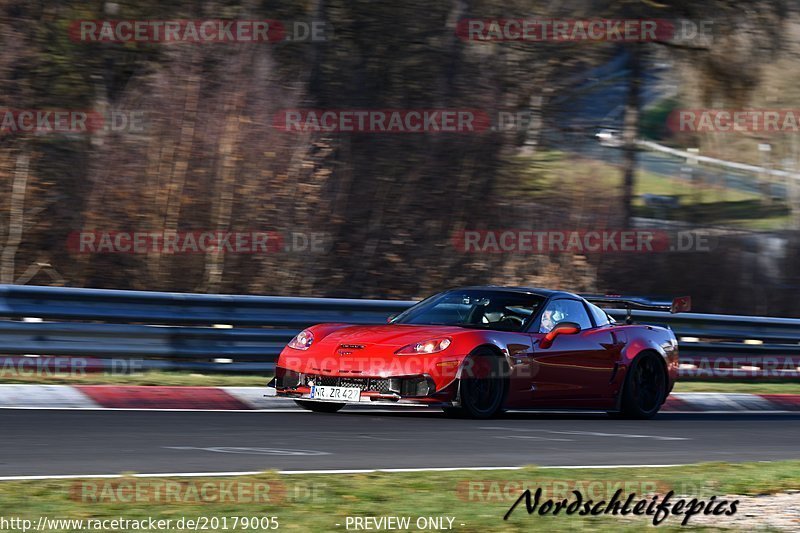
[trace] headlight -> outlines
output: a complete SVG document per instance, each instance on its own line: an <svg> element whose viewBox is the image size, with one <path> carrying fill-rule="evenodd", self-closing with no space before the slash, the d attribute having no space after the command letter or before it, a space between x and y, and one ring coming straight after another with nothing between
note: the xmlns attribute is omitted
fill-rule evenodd
<svg viewBox="0 0 800 533"><path fill-rule="evenodd" d="M399 355L409 355L428 354L440 352L448 348L451 343L451 338L437 338L407 345L396 352Z"/></svg>
<svg viewBox="0 0 800 533"><path fill-rule="evenodd" d="M308 330L304 330L298 334L288 343L288 347L299 350L306 350L312 345L314 338L313 334Z"/></svg>

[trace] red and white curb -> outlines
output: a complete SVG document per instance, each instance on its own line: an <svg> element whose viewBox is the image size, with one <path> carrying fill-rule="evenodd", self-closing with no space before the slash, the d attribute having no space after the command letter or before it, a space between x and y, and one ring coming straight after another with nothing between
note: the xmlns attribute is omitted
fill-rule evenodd
<svg viewBox="0 0 800 533"><path fill-rule="evenodd" d="M788 394L752 394L730 393L711 393L696 392L692 393L672 393L661 411L702 412L773 412L800 411L800 395Z"/></svg>
<svg viewBox="0 0 800 533"><path fill-rule="evenodd" d="M215 410L232 411L277 410L284 408L295 408L293 403L264 397L265 387L200 387L178 386L129 386L107 385L48 385L0 384L0 408L61 409L128 409L151 410Z"/></svg>
<svg viewBox="0 0 800 533"><path fill-rule="evenodd" d="M48 385L0 384L0 408L57 409L119 409L164 410L274 411L295 410L294 402L283 399L264 397L266 387L200 387L166 386L70 385ZM800 412L800 395L782 394L694 393L672 393L661 410L667 412Z"/></svg>

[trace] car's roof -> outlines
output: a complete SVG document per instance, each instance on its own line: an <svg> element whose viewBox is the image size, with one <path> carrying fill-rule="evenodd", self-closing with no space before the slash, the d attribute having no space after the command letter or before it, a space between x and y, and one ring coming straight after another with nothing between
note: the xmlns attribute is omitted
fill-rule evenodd
<svg viewBox="0 0 800 533"><path fill-rule="evenodd" d="M487 290L513 292L520 292L537 295L546 298L553 296L571 297L581 299L581 297L575 294L563 291L532 287L484 285L482 286L467 286L450 289L450 291L461 290Z"/></svg>

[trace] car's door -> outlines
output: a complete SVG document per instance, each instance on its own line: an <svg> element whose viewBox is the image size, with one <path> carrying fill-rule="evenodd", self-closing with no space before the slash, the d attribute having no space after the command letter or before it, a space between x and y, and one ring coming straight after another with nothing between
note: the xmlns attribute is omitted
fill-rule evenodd
<svg viewBox="0 0 800 533"><path fill-rule="evenodd" d="M550 301L544 309L538 331L531 333L533 340L533 353L530 361L531 367L532 401L534 406L595 407L604 407L614 396L611 386L620 352L624 344L608 322L599 324L583 301L569 298L558 298ZM547 347L541 341L549 330L558 322L574 322L582 328L578 333L560 335ZM552 321L548 324L546 319L548 311L552 311Z"/></svg>

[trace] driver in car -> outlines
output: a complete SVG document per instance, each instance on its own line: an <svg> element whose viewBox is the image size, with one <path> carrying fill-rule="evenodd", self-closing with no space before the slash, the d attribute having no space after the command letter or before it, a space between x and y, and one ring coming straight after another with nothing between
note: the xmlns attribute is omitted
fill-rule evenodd
<svg viewBox="0 0 800 533"><path fill-rule="evenodd" d="M544 310L542 316L540 330L541 333L547 333L551 331L556 324L565 320L567 318L563 308L559 302L553 302L553 304Z"/></svg>

